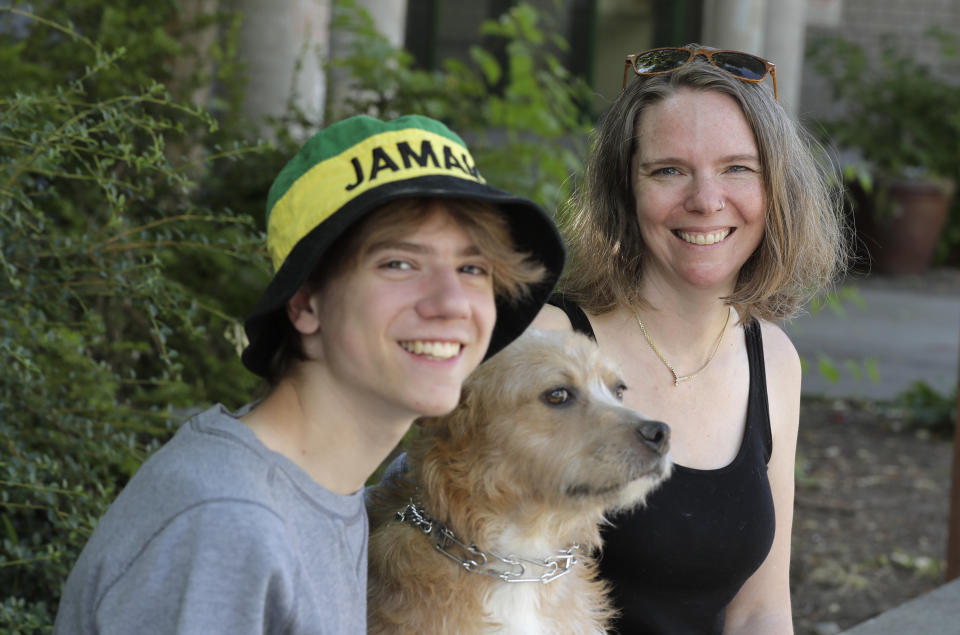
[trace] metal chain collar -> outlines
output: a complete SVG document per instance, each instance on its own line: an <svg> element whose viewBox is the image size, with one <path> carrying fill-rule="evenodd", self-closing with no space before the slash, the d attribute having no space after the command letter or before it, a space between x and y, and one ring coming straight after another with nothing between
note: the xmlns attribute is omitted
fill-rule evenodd
<svg viewBox="0 0 960 635"><path fill-rule="evenodd" d="M441 553L459 564L468 571L496 577L506 582L534 582L546 584L566 574L579 562L575 554L580 548L580 544L574 544L566 550L562 550L540 561L535 561L511 555L502 556L492 552L484 552L474 544L466 544L457 539L452 531L428 515L424 509L411 501L401 510L396 513L396 520L411 524L433 540L435 548ZM490 563L491 559L510 566L512 569L498 568ZM458 549L465 555L459 556L450 550ZM531 567L531 575L527 574L527 567ZM536 571L542 571L537 577Z"/></svg>

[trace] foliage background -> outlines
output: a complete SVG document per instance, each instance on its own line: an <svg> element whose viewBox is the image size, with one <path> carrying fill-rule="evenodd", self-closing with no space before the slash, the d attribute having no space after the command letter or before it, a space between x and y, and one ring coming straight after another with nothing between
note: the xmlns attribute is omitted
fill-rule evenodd
<svg viewBox="0 0 960 635"><path fill-rule="evenodd" d="M241 16L226 10L188 16L176 0L100 2L96 0L45 0L0 6L0 356L0 546L0 632L49 632L65 578L101 514L146 457L167 439L188 414L218 400L233 409L258 394L258 381L240 365L241 320L271 275L263 249L262 207L270 181L298 144L288 131L323 127L292 107L274 123L278 141L269 145L247 137L254 126L241 114L245 79L235 51ZM330 71L346 75L345 90L328 108L328 121L361 112L385 118L416 111L441 119L466 138L489 183L525 193L552 210L565 195L581 161L590 124L581 107L587 100L586 88L559 63L555 55L566 43L547 34L541 15L524 3L481 27L503 53L472 49L469 62L448 60L439 71L416 70L408 54L391 47L352 0L335 3L334 28L350 34L350 47L343 59L327 60ZM212 40L194 37L211 29L217 34ZM207 95L199 107L190 103L198 94Z"/></svg>
<svg viewBox="0 0 960 635"><path fill-rule="evenodd" d="M0 7L0 356L0 599L0 633L49 632L64 579L101 514L145 458L165 441L189 413L218 401L235 408L259 394L258 381L239 364L240 321L271 275L263 249L262 208L271 179L298 145L291 130L317 130L327 122L360 112L385 118L416 111L441 119L467 139L482 171L491 184L531 196L552 211L565 198L582 163L591 122L589 90L557 60L567 46L544 16L523 2L479 28L495 46L471 49L467 60L447 60L436 70L417 69L408 53L391 46L352 0L335 0L333 29L350 37L345 56L325 61L341 92L329 91L326 121L312 120L289 103L286 114L273 122L276 141L267 145L249 136L258 127L242 115L246 80L236 50L242 15L223 10L189 15L184 0L115 0L107 7L99 0L15 0ZM955 402L920 388L903 396L903 407L930 413L930 421L953 421L946 414ZM831 361L820 359L820 373L837 372ZM832 308L846 297L831 296L824 301Z"/></svg>
<svg viewBox="0 0 960 635"><path fill-rule="evenodd" d="M858 154L857 160L845 168L847 184L876 197L874 215L891 214L890 209L884 204L882 182L893 180L934 179L960 185L960 45L960 37L935 26L924 34L924 38L935 45L936 58L924 59L912 48L897 45L892 37L877 56L869 56L863 46L840 35L818 37L811 44L807 56L818 74L824 78L840 108L833 117L815 122L826 143ZM954 195L946 225L937 247L936 264L960 265L960 196Z"/></svg>

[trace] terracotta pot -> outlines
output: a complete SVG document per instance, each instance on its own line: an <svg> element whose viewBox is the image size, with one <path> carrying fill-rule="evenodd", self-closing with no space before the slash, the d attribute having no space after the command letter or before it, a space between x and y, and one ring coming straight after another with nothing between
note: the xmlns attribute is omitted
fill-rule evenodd
<svg viewBox="0 0 960 635"><path fill-rule="evenodd" d="M954 189L953 182L935 181L904 181L879 182L873 197L867 197L863 192L855 193L855 219L857 231L869 258L869 271L891 275L905 275L922 273L930 267L940 236L948 215Z"/></svg>

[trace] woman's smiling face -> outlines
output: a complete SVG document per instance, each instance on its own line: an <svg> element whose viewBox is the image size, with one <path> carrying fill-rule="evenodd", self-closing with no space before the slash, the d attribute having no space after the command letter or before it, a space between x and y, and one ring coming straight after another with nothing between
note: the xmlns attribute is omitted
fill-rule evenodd
<svg viewBox="0 0 960 635"><path fill-rule="evenodd" d="M669 284L716 289L723 295L732 291L741 268L758 247L764 232L765 202L761 163L755 138L738 104L730 97L715 91L682 88L674 94L648 107L641 117L638 127L638 149L633 166L636 207L640 229L646 249L643 275L660 277Z"/></svg>

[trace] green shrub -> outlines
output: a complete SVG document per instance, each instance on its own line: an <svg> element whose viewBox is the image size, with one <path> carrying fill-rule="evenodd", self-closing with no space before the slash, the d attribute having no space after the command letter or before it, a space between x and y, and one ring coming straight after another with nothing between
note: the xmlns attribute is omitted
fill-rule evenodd
<svg viewBox="0 0 960 635"><path fill-rule="evenodd" d="M909 389L899 394L891 401L885 404L889 415L896 418L909 427L931 433L946 439L951 438L955 432L957 419L957 389L944 395L923 381L915 381Z"/></svg>
<svg viewBox="0 0 960 635"><path fill-rule="evenodd" d="M175 103L159 83L134 92L113 73L124 63L124 50L109 52L72 29L20 14L86 51L87 69L55 79L54 68L20 67L45 79L13 94L7 87L0 97L0 358L0 436L4 444L0 456L0 588L4 588L0 627L5 633L49 630L63 581L100 515L146 456L168 437L187 410L215 399L236 400L252 389L253 378L243 370L225 333L235 334L237 321L210 284L234 269L262 271L261 236L248 216L198 207L188 159L171 158L170 144L183 144L187 128L215 130L216 122L203 111ZM254 275L231 283L234 290L250 297L264 284Z"/></svg>
<svg viewBox="0 0 960 635"><path fill-rule="evenodd" d="M338 95L335 83L328 95L327 117L330 122L349 114L364 113L384 118L417 112L441 120L466 139L484 177L494 186L533 198L553 213L569 193L574 176L580 173L593 121L583 111L591 98L588 86L564 67L553 51L564 51L569 47L561 37L549 34L539 11L522 1L495 20L484 21L479 32L505 52L503 60L477 45L469 49L470 62L446 59L438 71L417 69L409 52L392 46L375 28L369 15L352 0L335 1L332 28L350 32L346 54L328 63L333 70L344 72L349 80Z"/></svg>

